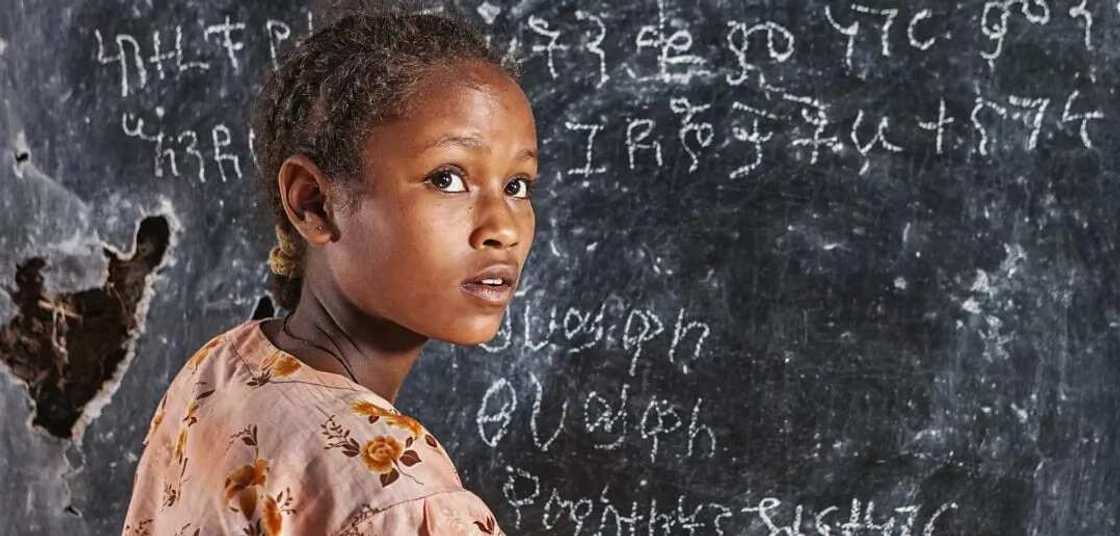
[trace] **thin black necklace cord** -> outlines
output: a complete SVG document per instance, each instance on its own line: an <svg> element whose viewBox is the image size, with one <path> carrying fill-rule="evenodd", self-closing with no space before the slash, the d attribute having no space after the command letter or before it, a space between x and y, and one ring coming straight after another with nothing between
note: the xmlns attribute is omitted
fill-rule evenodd
<svg viewBox="0 0 1120 536"><path fill-rule="evenodd" d="M356 383L360 384L350 367L341 357L334 352L320 345L293 334L288 327L288 321L291 317L290 313L284 316L282 324L282 331L290 338L303 344L320 350L334 357L343 366L347 373L353 380Z"/></svg>

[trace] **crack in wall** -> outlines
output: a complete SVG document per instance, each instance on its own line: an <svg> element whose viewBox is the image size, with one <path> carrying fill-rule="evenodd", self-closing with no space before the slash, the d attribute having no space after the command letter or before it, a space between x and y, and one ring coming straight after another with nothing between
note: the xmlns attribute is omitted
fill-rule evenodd
<svg viewBox="0 0 1120 536"><path fill-rule="evenodd" d="M107 279L101 287L54 295L45 288L43 274L48 264L42 257L32 257L17 265L14 287L4 288L17 308L15 316L0 329L0 358L15 376L26 384L35 407L32 423L57 437L69 439L86 405L98 395L105 383L113 378L119 365L126 357L140 320L138 310L154 271L161 263L170 243L171 227L165 216L149 216L142 220L137 231L134 252L127 259L107 247L102 250L109 263Z"/></svg>

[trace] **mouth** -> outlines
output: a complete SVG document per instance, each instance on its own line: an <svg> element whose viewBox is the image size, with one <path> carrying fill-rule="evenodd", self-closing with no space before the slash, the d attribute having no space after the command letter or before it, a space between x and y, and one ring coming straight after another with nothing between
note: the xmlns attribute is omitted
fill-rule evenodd
<svg viewBox="0 0 1120 536"><path fill-rule="evenodd" d="M512 297L517 278L517 272L515 266L508 264L496 264L485 268L461 283L461 289L467 294L475 298L483 304L491 306L502 306L509 302Z"/></svg>

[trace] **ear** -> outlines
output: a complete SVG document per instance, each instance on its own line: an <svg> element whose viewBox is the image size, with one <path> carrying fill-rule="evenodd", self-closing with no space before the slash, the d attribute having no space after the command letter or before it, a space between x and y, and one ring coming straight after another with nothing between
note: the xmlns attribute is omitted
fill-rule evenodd
<svg viewBox="0 0 1120 536"><path fill-rule="evenodd" d="M335 239L335 233L330 184L329 180L316 164L304 155L294 155L285 160L278 173L277 180L282 206L290 222L311 246L321 246Z"/></svg>

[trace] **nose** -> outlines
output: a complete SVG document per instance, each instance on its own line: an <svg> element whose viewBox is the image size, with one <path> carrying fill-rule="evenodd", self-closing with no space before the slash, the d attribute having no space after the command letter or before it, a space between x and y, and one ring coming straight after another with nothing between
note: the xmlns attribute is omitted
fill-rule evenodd
<svg viewBox="0 0 1120 536"><path fill-rule="evenodd" d="M503 249L515 246L519 240L519 233L518 222L510 201L503 192L484 191L478 195L474 208L476 222L470 238L471 246L476 249L488 247Z"/></svg>

